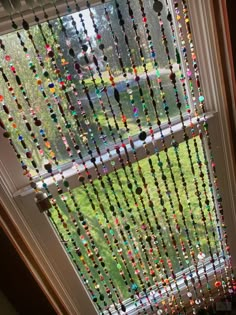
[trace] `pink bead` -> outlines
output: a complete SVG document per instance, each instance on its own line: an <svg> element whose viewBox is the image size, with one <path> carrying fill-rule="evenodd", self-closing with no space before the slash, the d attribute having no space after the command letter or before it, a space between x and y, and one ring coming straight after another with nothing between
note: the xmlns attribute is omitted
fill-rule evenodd
<svg viewBox="0 0 236 315"><path fill-rule="evenodd" d="M12 58L8 55L6 55L5 58L6 61L10 61L11 59Z"/></svg>
<svg viewBox="0 0 236 315"><path fill-rule="evenodd" d="M192 72L189 70L188 69L187 74L189 77L192 75Z"/></svg>

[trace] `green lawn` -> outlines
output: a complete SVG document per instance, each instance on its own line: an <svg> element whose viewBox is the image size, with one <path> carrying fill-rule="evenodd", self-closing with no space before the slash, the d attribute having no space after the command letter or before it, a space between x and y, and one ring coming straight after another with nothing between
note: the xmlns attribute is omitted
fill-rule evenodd
<svg viewBox="0 0 236 315"><path fill-rule="evenodd" d="M119 293L123 299L127 299L129 295L128 289L119 273L120 269L124 271L127 279L128 275L117 251L117 248L114 242L114 236L119 240L119 248L122 248L122 252L127 262L127 267L132 275L135 284L141 289L141 284L135 275L127 251L129 247L134 253L134 244L139 250L138 254L144 259L146 250L154 267L160 258L155 248L153 256L148 253L149 247L147 242L145 242L146 235L141 228L141 221L130 190L127 186L127 180L123 170L119 170L118 175L123 185L119 184L114 173L109 175L114 191L110 187L107 176L102 177L105 185L103 189L99 180L95 180L94 184L96 188L105 212L109 220L109 224L107 224L96 196L93 191L91 185L87 184L87 189L92 199L95 206L95 210L93 210L83 187L72 190L74 195L101 256L102 256L111 277L118 289ZM81 235L79 236L70 219L64 202L58 199L58 204L65 220L71 233L82 253L86 262L91 269L96 283L100 286L99 291L106 295L104 286L105 282L111 288L108 277L105 275L102 266L98 263L99 267L94 271L92 260L88 258L81 236L87 240L88 248L91 249L89 240L86 236L86 234L71 198L67 195L67 204L75 217L80 227ZM170 238L170 232L164 216L147 158L140 162L140 163L154 207L156 216L162 232L164 241L167 247L175 272L181 271ZM196 225L197 232L200 237L200 245L204 253L209 257L208 246L205 237L204 227L201 218L201 214L192 175L185 143L179 145L178 151L181 158L181 162L188 189L190 202ZM183 186L180 179L178 166L176 160L174 149L170 148L168 152L172 164L172 168L175 178L183 207L183 213L185 217L193 245L194 252L199 254L198 245L194 229L190 216L190 211L187 205L187 201ZM163 164L163 168L167 178L169 192L174 204L174 210L181 228L181 233L176 235L177 244L181 255L181 259L185 262L183 267L188 267L188 262L184 259L179 240L184 241L186 248L188 248L186 235L181 214L177 206L177 200L172 179L170 175L170 169L166 162L166 157L163 151L159 155ZM164 200L164 204L167 209L167 211L173 231L176 232L175 225L173 218L173 209L171 209L164 183L162 179L156 155L151 157ZM162 256L166 264L166 259L163 249L161 245L161 241L153 215L148 205L148 200L147 195L143 192L141 196L148 214L149 219L156 235ZM70 241L68 241L68 247L70 252L86 274L84 266L83 266ZM110 250L107 245L100 227L102 224L110 239L112 248ZM108 194L112 204L117 212L116 216L112 216L108 202L105 196L106 192ZM200 188L200 196L204 208L204 193L200 179L197 175L197 181ZM198 174L198 169L194 153L193 140L190 143L196 174ZM137 179L138 186L143 187L141 179L138 175L137 162L133 166ZM129 212L122 194L122 189L128 199L132 210L133 211ZM209 220L206 207L204 213L207 219L206 222L208 230L212 231L212 226ZM139 232L143 237L146 248L142 250L138 238ZM128 166L126 167L128 176L133 185L134 192L136 187ZM119 230L123 230L127 239L127 245L122 241ZM134 238L130 240L127 229L125 229L128 223L130 226L130 230ZM145 224L147 224L140 201L138 202ZM100 281L99 277L97 273L99 269L104 276L104 281ZM67 241L68 239L60 223L59 229ZM52 214L55 221L58 222L56 211L52 209ZM88 284L93 288L96 295L99 295L90 279ZM112 255L113 251L118 258L117 262L113 259ZM212 236L211 242L212 248L216 247ZM204 163L202 152L200 152L200 159ZM158 271L156 280L160 280ZM150 229L147 230L148 235L151 235ZM209 199L211 199L210 191L208 191ZM136 224L132 223L132 215ZM154 283L150 276L150 284ZM117 204L117 199L120 204L120 209ZM113 295L114 300L117 300L114 294ZM131 288L132 283L128 280ZM120 222L117 225L116 219ZM141 267L137 264L138 267L141 271ZM124 213L124 218L120 215ZM193 262L189 261L189 266ZM202 145L198 142L199 147Z"/></svg>

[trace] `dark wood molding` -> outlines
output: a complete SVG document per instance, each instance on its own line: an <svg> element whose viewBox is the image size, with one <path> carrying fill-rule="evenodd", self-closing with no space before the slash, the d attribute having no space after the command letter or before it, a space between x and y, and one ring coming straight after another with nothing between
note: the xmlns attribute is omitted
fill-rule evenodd
<svg viewBox="0 0 236 315"><path fill-rule="evenodd" d="M236 30L235 18L236 6L236 0L219 0L217 1L213 1L215 19L219 44L220 53L223 67L224 83L226 88L227 108L227 114L228 126L230 131L232 152L234 161L234 165L236 165L236 140L235 142L236 134L236 110L235 106L236 102L236 50L236 36L235 38ZM233 90L230 90L230 83L232 83ZM230 73L229 73L227 65L230 65ZM224 45L226 41L227 45Z"/></svg>
<svg viewBox="0 0 236 315"><path fill-rule="evenodd" d="M30 249L24 242L21 236L16 227L11 220L6 210L0 202L0 218L1 216L0 227L1 231L0 236L2 233L3 238L7 238L9 242L14 249L15 253L11 252L18 264L13 265L13 268L19 268L19 272L16 269L16 279L9 279L9 281L17 281L18 276L21 282L25 280L21 278L22 275L18 272L26 273L25 271L31 274L25 277L29 280L28 284L32 287L32 292L37 292L37 296L33 297L30 294L30 288L31 287L27 288L27 283L18 283L22 287L22 291L28 292L30 296L25 298L28 300L29 305L33 303L38 306L32 314L40 314L51 315L58 314L58 310L60 310L60 314L67 315L68 313L61 300L55 293L45 272L41 270L37 262L33 256ZM41 305L47 308L47 312L39 312L40 305L37 304L37 300L45 301ZM0 252L5 250L0 248ZM37 280L40 279L40 282Z"/></svg>

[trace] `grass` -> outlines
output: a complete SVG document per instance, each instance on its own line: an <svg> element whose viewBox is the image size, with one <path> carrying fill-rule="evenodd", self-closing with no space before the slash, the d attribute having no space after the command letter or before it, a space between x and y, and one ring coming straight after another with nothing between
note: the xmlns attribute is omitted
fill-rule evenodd
<svg viewBox="0 0 236 315"><path fill-rule="evenodd" d="M123 111L127 119L128 126L130 130L129 135L133 136L139 134L139 129L136 122L133 111L133 106L138 107L138 116L141 122L142 128L147 131L149 127L147 120L150 120L153 128L157 127L156 121L156 117L149 91L145 80L141 80L140 85L149 115L145 116L143 106L141 100L138 86L135 84L131 87L135 104L132 106L130 102L130 97L125 87L119 92ZM117 131L110 107L105 95L102 92L102 100L114 137L118 139L118 133L120 133L124 139L128 137L122 119L121 112L117 103L114 98L112 88L109 95L109 96L119 129L118 131ZM167 103L169 107L169 113L170 117L174 117L178 115L179 112L176 106L175 93L173 87L169 82L168 74L162 75L162 82L164 89ZM107 144L112 144L113 140L109 128L107 121L96 96L94 96L93 101L94 107L97 114L97 118L102 127L103 131L106 135ZM154 79L152 81L154 93L154 98L157 104L157 111L162 124L168 120L164 111L159 89ZM99 135L98 130L97 123L94 122L94 119L91 115L91 110L88 102L86 98L82 98L82 103L90 122L91 134ZM96 142L100 149L104 149L104 144L100 138L96 136ZM94 87L89 85L89 89L91 96L94 92ZM81 124L86 131L86 127L83 120L81 117ZM93 147L93 143L92 139L89 139L89 145ZM184 104L183 96L180 94L180 101ZM60 153L67 154L61 147ZM86 149L85 151L82 146L82 153L86 155ZM177 84L178 88L180 87L179 81ZM64 156L60 157L64 159Z"/></svg>
<svg viewBox="0 0 236 315"><path fill-rule="evenodd" d="M70 196L67 194L66 204L59 198L58 203L60 210L73 238L80 249L87 264L91 270L94 278L94 283L86 274L86 270L67 235L58 220L56 212L52 208L52 215L65 239L68 240L68 247L74 259L80 266L96 296L100 296L95 286L99 284L99 292L107 296L105 289L106 284L112 290L110 279L114 282L122 299L127 299L130 295L129 289L133 293L131 288L134 283L141 289L142 284L134 273L135 268L142 271L142 267L138 263L138 255L144 262L143 268L146 269L150 285L158 281L163 273L162 267L157 273L160 258L157 250L158 246L166 267L167 261L154 217L148 205L148 199L146 193L142 193L144 208L142 208L141 200L136 196L142 217L144 217L144 224L149 225L144 215L144 209L147 211L147 215L154 230L153 235L157 236L157 243L152 256L149 252L149 247L146 241L146 233L141 229L142 224L131 191L127 186L127 179L123 170L119 170L118 174L121 184L117 180L115 173L109 174L113 189L109 183L108 176L103 177L104 188L99 180L95 180L93 184L98 193L96 195L91 185L87 184L87 190L95 206L94 211L83 186L73 190L73 194L81 212L84 217L82 221ZM191 239L193 243L193 249L197 256L199 252L198 244L190 215L193 214L196 225L196 230L200 238L202 251L209 257L208 245L205 238L205 232L201 217L202 216L197 196L185 143L179 145L178 152L181 158L182 169L186 180L191 208L188 207L184 188L181 182L174 148L169 148L168 153L172 164L171 168L174 175ZM184 257L181 247L180 240L184 242L189 257L189 250L181 213L178 207L177 199L170 169L166 162L166 154L161 151L160 156L169 187L167 193L164 182L161 178L160 170L156 156L150 157L153 164L170 221L171 227L175 234L181 258L184 262L184 267L188 267L188 261ZM157 219L175 272L181 271L176 256L176 251L172 245L169 228L167 224L154 182L154 178L149 167L148 159L146 158L139 162L146 181L147 188L154 206L155 215ZM87 249L91 250L90 242L83 224L87 225L99 253L106 265L108 276L104 273L104 269L95 258L98 267L94 268L93 263L86 252L85 241L88 245ZM149 275L148 265L145 261L145 254L146 252L156 273L156 280ZM136 162L133 166L138 187L144 187L138 171L138 166ZM203 187L200 178L195 177L200 188L200 199L203 205L205 200ZM80 236L71 221L68 210L69 208L80 227ZM208 231L215 229L209 220L208 210L204 208L204 214L207 218L206 223ZM181 234L177 233L173 218L173 209L181 229ZM133 268L128 253L129 248L133 254L138 265ZM128 177L135 191L136 187L129 168L125 167ZM115 207L116 215L112 215L106 194L109 195L110 203ZM105 229L112 247L108 246L101 227ZM128 268L125 268L121 256L117 253L121 249ZM128 231L124 228L129 224L131 233L135 237L130 240ZM124 282L120 273L122 269L128 282L128 287ZM138 234L142 237L146 247L142 249ZM124 231L127 243L122 240L120 230ZM124 193L129 201L130 207L128 208L123 197ZM171 209L168 195L169 193L175 208ZM99 279L98 270L104 276L103 282ZM102 206L109 221L107 224L104 214L101 210ZM214 250L215 245L213 236L210 243ZM194 152L193 139L190 143L191 151ZM133 281L130 280L126 269L130 271ZM197 173L198 168L195 158L194 167ZM147 235L151 235L150 226L147 230ZM140 249L135 254L134 246ZM208 190L208 197L211 201L211 194ZM200 160L204 160L201 151ZM119 241L117 246L115 242L115 238ZM117 301L114 291L113 298ZM190 266L193 261L189 261Z"/></svg>

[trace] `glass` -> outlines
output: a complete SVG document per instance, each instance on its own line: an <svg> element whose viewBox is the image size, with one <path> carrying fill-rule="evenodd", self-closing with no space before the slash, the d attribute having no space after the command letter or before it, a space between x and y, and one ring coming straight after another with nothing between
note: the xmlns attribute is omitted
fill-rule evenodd
<svg viewBox="0 0 236 315"><path fill-rule="evenodd" d="M102 188L99 180L93 181L109 221L107 225L96 196L90 184L85 185L95 206L93 210L83 187L79 187L73 190L74 196L95 243L100 254L103 258L107 269L116 286L119 293L123 300L131 296L120 274L120 265L128 280L126 269L120 258L113 237L114 233L122 252L135 282L140 289L140 282L135 274L135 269L132 265L128 251L120 233L120 228L127 234L126 225L130 225L130 230L133 236L132 240L127 237L128 246L133 254L136 262L139 253L145 263L144 268L151 279L145 255L145 250L142 249L137 230L145 237L138 211L134 203L131 192L127 185L127 179L122 169L119 169L118 175L130 204L129 209L124 200L121 187L114 173L108 174L112 181L115 192L113 192L106 176L102 177L106 187ZM183 206L183 211L198 266L199 268L202 263L198 256L200 252L196 232L199 237L202 253L206 261L210 254L198 199L187 151L186 146L183 142L179 146L178 151L181 158L182 169L186 180L189 197L187 201L173 147L168 150L171 166L166 163L166 157L164 151L159 154L169 188L167 192L158 164L157 157L152 155L151 159L159 182L160 191L163 197L172 230L177 241L177 247L180 253L181 259L184 263L183 269L193 265L191 258L187 264L180 242L181 238L187 250L186 254L191 257L181 213L178 207L178 203L173 182L171 176L170 167L173 172L179 192L181 202ZM63 198L57 198L57 204L69 231L69 236L60 222L56 209L51 209L52 220L56 223L63 241L67 243L67 250L81 269L91 288L96 294L96 289L89 277L78 253L78 248L99 286L99 292L107 296L104 284L109 286L109 281L103 270L99 268L94 270L92 261L88 258L87 249L93 251L90 240L87 236L71 198L68 193ZM148 159L145 158L139 162L145 177L147 185L155 210L171 262L175 273L181 272L181 270L170 235L169 227L166 221L150 169ZM210 220L209 212L214 207L211 201L208 208L205 204L205 195L200 176L196 178L199 188L200 200L203 206L203 210L209 235L211 248L213 253L219 252L219 241L214 217ZM153 234L157 236L157 245L160 249L165 266L167 261L154 217L148 205L149 201L145 193L143 193L143 202L154 230ZM112 248L118 258L118 263L115 262L111 251L104 238L101 226L102 224L111 242ZM205 178L207 198L212 201L212 194L207 177L206 166L202 166L203 173ZM171 196L180 228L180 234L177 230L173 217L173 210L170 205L168 196ZM143 187L141 179L138 175L138 166L135 162L133 166L139 187ZM116 216L112 215L105 193L109 195L112 204L115 208ZM193 163L195 171L198 175L198 164L193 154ZM125 168L131 183L135 186L129 168ZM78 222L79 232L71 221L71 215ZM100 269L105 280L101 282L97 273L98 269ZM152 285L160 281L161 270L155 280L151 281ZM204 163L203 151L200 149L199 160ZM147 227L148 225L144 211L140 210ZM189 140L190 148L194 153L193 140ZM191 211L196 222L195 229L191 217ZM134 254L134 242L139 251ZM77 246L77 251L71 239L73 238ZM117 205L116 198L120 201L120 209ZM197 139L197 144L201 149L201 142ZM72 214L68 213L67 203ZM133 223L132 214L137 224ZM150 227L147 231L151 236ZM118 302L114 294L113 299ZM190 210L187 202L191 204ZM133 284L129 282L130 289ZM148 254L151 260L152 255ZM108 304L109 299L105 298ZM87 247L83 246L87 242ZM139 207L142 207L139 201Z"/></svg>
<svg viewBox="0 0 236 315"><path fill-rule="evenodd" d="M88 10L84 10L82 13L94 53L98 61L104 83L102 84L95 66L90 47L87 52L90 67L95 79L99 93L97 93L86 64L78 37L80 37L83 43L88 45L80 20L78 13L63 17L63 24L66 30L67 39L61 29L61 25L58 19L51 21L54 36L50 31L47 23L42 23L42 29L48 43L53 49L55 53L55 61L61 72L61 77L65 78L69 73L72 80L65 85L74 109L70 110L65 93L61 90L57 75L53 69L51 61L47 54L43 37L37 24L29 29L38 52L38 57L35 53L35 50L27 32L23 30L18 31L28 53L24 52L15 32L2 37L5 47L5 53L1 51L2 66L15 92L15 95L22 106L23 112L19 112L14 101L5 83L1 82L0 94L4 96L5 103L9 107L16 124L28 147L31 148L33 140L22 121L22 114L24 114L32 127L32 131L37 135L40 145L44 148L45 144L30 114L30 110L16 82L13 74L9 67L9 63L6 59L6 55L10 56L11 62L16 69L29 99L30 103L36 114L42 122L42 126L60 165L71 161L57 126L60 125L63 133L73 152L73 158L79 158L71 139L71 133L79 146L84 157L88 155L87 143L91 150L96 153L93 136L102 153L109 146L114 146L114 138L116 143L120 141L108 100L103 90L104 85L107 87L107 93L113 108L122 138L126 139L128 135L124 127L118 105L114 98L114 93L99 44L95 38L95 34ZM130 131L130 135L134 136L139 133L119 62L114 41L105 16L104 4L91 8L105 48L104 52L107 57L116 86L120 94L120 98ZM152 1L146 1L145 8L159 65L162 80L171 118L177 116L178 110L176 106L175 93L169 79L169 72L167 58L161 39L158 20L152 9ZM144 130L148 131L148 125L143 110L138 88L133 76L131 64L114 6L114 0L105 5L109 13L113 29L119 41L119 48L132 92L142 125ZM142 65L138 51L139 51L125 1L121 1L120 7L124 20L129 42L140 79L140 84L153 128L157 128L155 116ZM162 122L167 120L165 114L146 38L140 10L135 1L131 1L139 33L144 56L158 109L158 113ZM88 90L97 115L94 115L83 90L83 85L74 68L74 63L70 56L68 46L73 48L75 56L81 67L85 84ZM58 124L54 123L45 100L29 65L30 60L34 65L43 87L58 118ZM56 93L64 110L68 123L67 127L48 85L51 81L54 82ZM177 65L175 61L175 51L173 45L169 28L166 24L165 30L169 45L170 55L177 74ZM45 159L52 160L46 149L44 158L35 150L34 155L39 169L44 172ZM2 110L1 117L10 128L13 138L18 139L19 133L7 120ZM112 130L110 131L107 121L99 103L98 94L101 95L107 117ZM50 73L50 80L44 77L43 68L39 66L39 61L44 62L44 69ZM181 103L184 103L181 85L178 79L177 84ZM88 126L82 114L78 102L79 98L87 117ZM98 126L95 119L101 124L105 137L105 142L98 130ZM74 118L78 114L78 120L85 132L81 134ZM79 35L77 36L71 21L71 15L75 20ZM24 151L18 140L18 149L24 157ZM25 158L25 162L34 174L31 163ZM77 90L79 96L75 96L72 90L73 85ZM61 54L57 49L57 44L61 45Z"/></svg>

